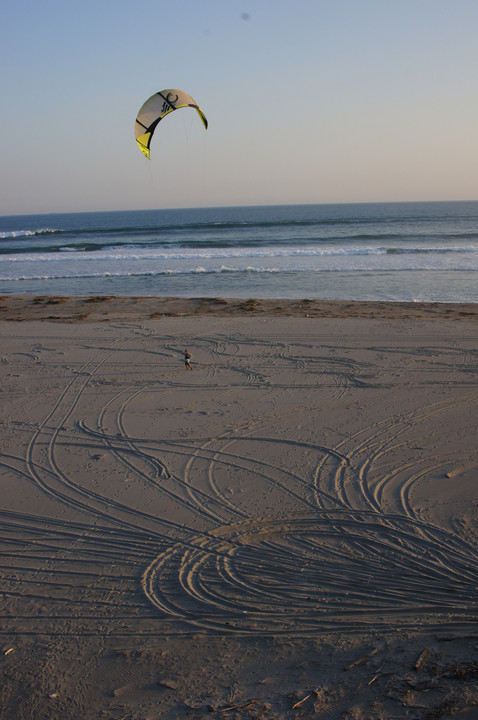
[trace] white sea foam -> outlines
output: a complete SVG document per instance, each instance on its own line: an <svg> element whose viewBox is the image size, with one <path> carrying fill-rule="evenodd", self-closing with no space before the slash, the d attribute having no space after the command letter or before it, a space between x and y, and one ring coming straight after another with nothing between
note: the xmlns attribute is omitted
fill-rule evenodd
<svg viewBox="0 0 478 720"><path fill-rule="evenodd" d="M61 248L55 252L12 253L1 257L3 263L47 262L52 263L78 263L156 261L179 261L200 260L209 261L229 259L266 258L296 258L319 259L347 257L370 258L374 256L385 256L389 258L388 262L393 262L393 256L404 256L413 257L413 265L421 263L420 256L427 256L439 262L438 258L443 255L449 258L456 258L460 263L460 256L467 255L467 264L472 257L474 263L478 263L478 246L467 245L447 247L416 245L394 248L378 246L300 246L284 247L280 246L225 248L197 248L179 249L175 248L127 247L123 246L106 250L90 251L74 251L69 248Z"/></svg>
<svg viewBox="0 0 478 720"><path fill-rule="evenodd" d="M58 231L52 228L40 228L36 230L20 230L4 231L0 232L0 239L13 239L27 237L33 237L41 235L57 233Z"/></svg>

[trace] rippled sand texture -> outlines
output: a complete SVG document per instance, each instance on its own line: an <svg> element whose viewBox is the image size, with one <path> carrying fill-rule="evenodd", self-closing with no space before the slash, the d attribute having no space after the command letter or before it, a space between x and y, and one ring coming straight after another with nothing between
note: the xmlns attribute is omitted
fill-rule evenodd
<svg viewBox="0 0 478 720"><path fill-rule="evenodd" d="M399 650L383 650L398 638L414 638L413 653L431 642L474 636L478 606L478 565L476 481L477 381L477 334L474 322L293 318L164 318L104 324L4 323L2 365L1 546L4 661L7 685L3 692L4 717L21 717L19 707L51 717L74 717L73 704L88 695L64 663L84 658L83 686L93 685L96 666L100 677L95 709L82 705L82 717L94 717L103 696L104 717L155 717L203 717L207 678L200 673L193 689L194 665L205 663L198 642L225 642L229 655L216 662L224 684L235 682L234 668L253 646L283 663L286 642L298 665L321 647L341 649L340 663L344 666L380 646L380 663L367 671L365 686ZM319 704L321 671L291 702L282 679L269 692L268 708L264 693L210 705L211 718L235 711L237 717L370 717L369 699L357 710L350 699ZM139 690L143 673L149 684L168 672L170 694L153 700L143 688L140 700L119 703L119 674ZM100 671L91 658L125 651L148 647L148 659L129 676L111 660ZM378 679L367 692L383 693L381 717L443 717L408 708L402 696L388 716L385 703L394 703ZM164 639L183 655L181 670L165 660ZM39 664L52 672L35 686L31 664L36 652ZM447 697L428 697L427 712L443 706ZM469 695L454 707L463 714L478 697ZM471 664L470 647L461 645L459 662ZM193 372L184 370L183 348L191 351ZM31 700L19 700L22 674ZM169 677L189 678L183 693ZM139 702L146 703L150 715L139 714ZM315 692L313 712L305 691ZM265 678L255 666L257 685ZM436 667L441 650L431 652Z"/></svg>

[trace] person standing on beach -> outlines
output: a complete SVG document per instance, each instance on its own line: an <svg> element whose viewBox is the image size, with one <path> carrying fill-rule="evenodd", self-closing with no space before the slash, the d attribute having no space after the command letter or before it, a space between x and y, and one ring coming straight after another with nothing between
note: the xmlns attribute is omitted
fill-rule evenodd
<svg viewBox="0 0 478 720"><path fill-rule="evenodd" d="M191 354L189 353L187 349L185 349L184 354L185 369L192 370L192 367L190 363L191 358Z"/></svg>

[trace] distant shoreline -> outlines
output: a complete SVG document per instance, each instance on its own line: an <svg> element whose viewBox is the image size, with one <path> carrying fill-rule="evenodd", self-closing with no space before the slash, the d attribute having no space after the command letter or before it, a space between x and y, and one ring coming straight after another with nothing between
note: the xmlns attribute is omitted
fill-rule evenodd
<svg viewBox="0 0 478 720"><path fill-rule="evenodd" d="M432 319L473 320L478 318L478 303L440 303L376 301L363 301L268 299L246 299L206 297L202 298L109 296L13 295L2 295L0 299L0 321L44 321L67 322L83 321L92 322L106 322L110 320L153 319L163 317L202 316L234 316L303 317L316 318L321 317L387 319Z"/></svg>

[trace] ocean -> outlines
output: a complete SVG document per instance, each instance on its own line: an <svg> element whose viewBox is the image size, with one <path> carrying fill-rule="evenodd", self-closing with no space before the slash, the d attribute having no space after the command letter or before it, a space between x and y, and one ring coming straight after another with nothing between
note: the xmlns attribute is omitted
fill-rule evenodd
<svg viewBox="0 0 478 720"><path fill-rule="evenodd" d="M79 295L101 295L369 300L435 302L478 302L478 202L433 202L425 203L381 203L212 208L0 216L0 294Z"/></svg>

